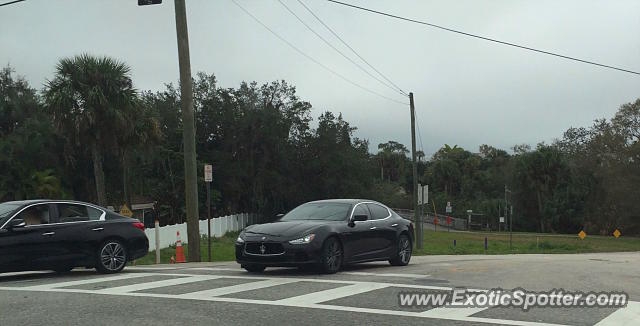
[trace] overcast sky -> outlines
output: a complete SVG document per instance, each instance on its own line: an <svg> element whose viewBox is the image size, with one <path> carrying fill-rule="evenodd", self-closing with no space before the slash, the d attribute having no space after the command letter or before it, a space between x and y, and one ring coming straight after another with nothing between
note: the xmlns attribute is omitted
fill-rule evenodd
<svg viewBox="0 0 640 326"><path fill-rule="evenodd" d="M551 141L571 126L588 126L596 118L611 117L620 105L640 98L640 76L602 68L526 51L359 11L320 0L302 0L366 59L407 92L413 91L425 153L429 155L444 144L456 144L472 151L484 143L507 149L515 144ZM138 7L136 0L29 0L0 8L0 65L9 64L39 90L46 79L52 77L55 64L60 58L85 52L116 57L131 65L134 84L139 90L161 90L164 84L179 80L173 0L164 0L162 5ZM347 121L358 127L357 137L370 139L373 151L380 142L396 140L410 147L409 108L366 92L343 81L294 51L255 22L229 0L187 0L187 7L192 70L216 74L220 87L237 87L241 81L266 82L283 79L296 86L300 97L314 104L314 119L323 111L341 112ZM351 3L465 31L640 72L640 0L595 1L511 1L344 0ZM313 57L357 83L400 101L406 100L369 77L320 41L275 0L237 0L246 8L282 36ZM296 0L282 0L337 47L343 48Z"/></svg>

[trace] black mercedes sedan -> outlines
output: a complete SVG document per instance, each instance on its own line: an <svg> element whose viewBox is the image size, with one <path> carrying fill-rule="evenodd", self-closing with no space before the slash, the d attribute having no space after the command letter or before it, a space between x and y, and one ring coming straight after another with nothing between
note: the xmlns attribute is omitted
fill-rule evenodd
<svg viewBox="0 0 640 326"><path fill-rule="evenodd" d="M144 225L135 219L124 217L99 206L83 202L54 200L29 200L0 203L0 272L36 270L53 270L59 272L69 271L75 267L95 268L101 273L115 273L122 270L128 262L148 254L149 243L144 231Z"/></svg>
<svg viewBox="0 0 640 326"><path fill-rule="evenodd" d="M267 267L316 267L325 273L336 273L343 265L364 262L388 260L391 265L402 266L407 265L410 261L414 236L413 224L400 216L384 205L375 201L351 199L335 199L309 202L301 205L284 215L276 222L249 226L240 233L235 243L236 261L249 272L261 272Z"/></svg>

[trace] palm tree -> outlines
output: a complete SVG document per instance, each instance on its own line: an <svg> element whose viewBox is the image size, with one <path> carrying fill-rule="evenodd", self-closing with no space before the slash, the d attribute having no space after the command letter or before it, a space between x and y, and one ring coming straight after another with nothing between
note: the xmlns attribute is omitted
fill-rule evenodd
<svg viewBox="0 0 640 326"><path fill-rule="evenodd" d="M35 194L37 198L49 198L54 199L59 198L64 196L64 192L61 185L60 179L57 177L52 169L45 169L47 170L37 171L33 172L29 181L27 184L31 189L31 193Z"/></svg>
<svg viewBox="0 0 640 326"><path fill-rule="evenodd" d="M130 69L125 63L108 57L96 57L86 54L82 54L74 57L61 59L56 68L55 78L47 82L45 93L45 99L57 130L74 146L78 146L89 149L93 166L97 200L100 205L106 205L107 201L106 195L103 159L106 151L117 151L122 139L128 137L134 130L136 102L137 95L129 75Z"/></svg>

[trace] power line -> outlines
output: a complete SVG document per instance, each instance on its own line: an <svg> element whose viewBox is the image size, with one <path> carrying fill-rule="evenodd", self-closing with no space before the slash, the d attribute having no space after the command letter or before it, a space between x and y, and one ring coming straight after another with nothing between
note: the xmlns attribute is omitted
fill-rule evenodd
<svg viewBox="0 0 640 326"><path fill-rule="evenodd" d="M27 0L14 0L16 1L11 1L4 3L0 4L0 7L13 4L25 1Z"/></svg>
<svg viewBox="0 0 640 326"><path fill-rule="evenodd" d="M403 105L407 105L407 103L399 101L395 99L388 97L370 89L360 85L350 80L341 74L323 64L314 58L308 55L270 28L237 2L236 0L231 0L232 2L255 21L266 29L275 36L297 52L308 59L312 61L324 69L337 76L347 82L363 90L375 95L393 102L398 103Z"/></svg>
<svg viewBox="0 0 640 326"><path fill-rule="evenodd" d="M372 69L404 95L407 96L409 95L405 92L388 78L372 65L365 59L356 51L345 41L331 28L321 19L301 0L296 0L312 15L328 30L339 40L348 48L359 58Z"/></svg>
<svg viewBox="0 0 640 326"><path fill-rule="evenodd" d="M537 49L517 44L482 36L461 31L426 22L408 18L387 13L338 1L334 0L326 0L330 2L381 15L393 18L424 25L459 34L505 45L527 50L540 53L575 61L602 67L616 70L633 74L640 75L640 72L633 71L603 64L564 55Z"/></svg>
<svg viewBox="0 0 640 326"><path fill-rule="evenodd" d="M312 28L301 18L285 4L282 0L277 1L302 24L319 38L327 45L346 59L356 66L361 70L379 82L386 87L396 92L398 92L402 95L406 95L389 85L372 74L360 65L334 46L321 35Z"/></svg>

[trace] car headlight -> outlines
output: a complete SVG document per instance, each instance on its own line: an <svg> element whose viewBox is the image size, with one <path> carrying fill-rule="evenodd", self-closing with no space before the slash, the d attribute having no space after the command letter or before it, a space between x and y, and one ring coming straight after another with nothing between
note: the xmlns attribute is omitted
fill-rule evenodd
<svg viewBox="0 0 640 326"><path fill-rule="evenodd" d="M239 235L236 240L237 241L235 242L240 244L245 242L243 238L242 239L242 235Z"/></svg>
<svg viewBox="0 0 640 326"><path fill-rule="evenodd" d="M309 234L305 236L304 237L292 240L289 241L290 244L305 244L309 243L315 238L315 234Z"/></svg>

